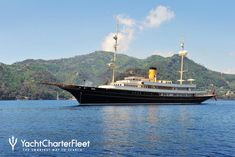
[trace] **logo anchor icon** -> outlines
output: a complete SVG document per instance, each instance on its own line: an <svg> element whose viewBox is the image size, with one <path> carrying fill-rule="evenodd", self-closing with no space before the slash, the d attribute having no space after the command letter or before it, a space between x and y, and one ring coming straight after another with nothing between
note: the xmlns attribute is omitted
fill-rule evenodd
<svg viewBox="0 0 235 157"><path fill-rule="evenodd" d="M12 148L12 151L14 151L14 148L17 142L17 137L16 139L13 135L10 139L9 137L9 142Z"/></svg>

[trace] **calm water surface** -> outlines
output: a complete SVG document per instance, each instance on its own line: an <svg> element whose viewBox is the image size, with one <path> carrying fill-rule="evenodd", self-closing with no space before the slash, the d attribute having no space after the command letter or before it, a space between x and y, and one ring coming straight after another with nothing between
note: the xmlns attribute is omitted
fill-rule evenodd
<svg viewBox="0 0 235 157"><path fill-rule="evenodd" d="M131 106L77 106L77 101L0 101L0 156L91 156L235 156L235 101L209 101L201 105L165 105ZM34 139L39 140L48 139L56 141L76 139L83 141L90 140L90 147L79 151L69 152L60 151L56 152L51 151L47 152L39 151L35 152L22 150L20 139L25 139L33 141ZM11 150L8 140L12 135L19 139L14 151Z"/></svg>

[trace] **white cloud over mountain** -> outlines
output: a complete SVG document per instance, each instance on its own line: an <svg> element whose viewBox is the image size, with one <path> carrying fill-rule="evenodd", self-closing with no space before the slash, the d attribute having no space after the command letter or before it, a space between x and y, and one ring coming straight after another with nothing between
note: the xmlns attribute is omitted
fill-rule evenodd
<svg viewBox="0 0 235 157"><path fill-rule="evenodd" d="M224 70L223 73L228 74L235 74L235 68L228 68Z"/></svg>
<svg viewBox="0 0 235 157"><path fill-rule="evenodd" d="M135 30L131 28L126 28L124 29L120 32L118 34L118 51L126 51L128 48L130 43L133 41L134 37L134 32ZM108 34L105 38L102 44L102 49L106 51L113 51L114 49L114 44L115 42L113 38L116 33L111 32L111 33Z"/></svg>
<svg viewBox="0 0 235 157"><path fill-rule="evenodd" d="M159 55L165 57L170 57L174 55L175 53L176 52L167 51L163 52L157 51L152 54L154 55Z"/></svg>
<svg viewBox="0 0 235 157"><path fill-rule="evenodd" d="M148 15L145 17L144 21L141 21L137 22L136 20L126 16L122 15L117 15L116 18L120 26L120 29L118 35L118 51L123 51L121 52L128 50L129 46L131 43L135 38L136 32L141 31L142 31L147 28L156 28L158 27L165 22L169 21L175 17L175 13L168 8L168 7L160 5L161 6L158 6L154 9L150 11ZM115 34L115 32L110 32L104 39L101 46L103 50L108 51L113 51L114 49L114 45L115 41L114 41L113 37Z"/></svg>
<svg viewBox="0 0 235 157"><path fill-rule="evenodd" d="M135 20L128 17L126 17L122 15L117 15L116 18L117 22L118 20L119 29L121 30L118 30L118 51L126 51L128 48L130 43L133 41L135 33ZM115 41L113 38L116 33L117 32L110 32L105 38L102 43L102 49L106 51L113 51L114 49L114 45Z"/></svg>

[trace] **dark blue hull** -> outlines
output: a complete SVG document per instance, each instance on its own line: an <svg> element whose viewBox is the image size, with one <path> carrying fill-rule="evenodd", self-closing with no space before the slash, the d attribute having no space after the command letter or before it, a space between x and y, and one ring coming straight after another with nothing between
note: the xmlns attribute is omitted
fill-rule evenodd
<svg viewBox="0 0 235 157"><path fill-rule="evenodd" d="M121 103L119 104L132 103L143 103L141 104L148 103L157 104L168 103L172 104L177 103L191 104L192 103L197 104L209 99L213 97L213 95L197 96L160 96L159 93L151 92L135 91L129 90L107 89L103 88L91 87L79 86L71 85L57 84L53 84L71 93L77 100L80 104L114 104Z"/></svg>

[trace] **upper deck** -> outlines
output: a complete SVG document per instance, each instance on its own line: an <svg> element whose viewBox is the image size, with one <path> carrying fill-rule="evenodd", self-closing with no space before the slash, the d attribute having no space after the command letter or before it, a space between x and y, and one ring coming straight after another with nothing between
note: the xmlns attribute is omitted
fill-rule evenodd
<svg viewBox="0 0 235 157"><path fill-rule="evenodd" d="M143 77L135 77L131 76L133 77L127 77L123 80L119 80L114 83L112 83L109 85L103 85L98 87L101 88L106 88L111 89L109 88L115 89L130 90L137 91L154 92L163 93L174 94L172 93L179 94L203 94L206 92L204 91L195 91L196 85L192 84L181 84L183 85L177 84L173 84L172 81L164 80L157 80L156 82L152 82L147 79Z"/></svg>
<svg viewBox="0 0 235 157"><path fill-rule="evenodd" d="M115 86L132 86L147 88L159 88L174 89L191 89L196 88L196 85L194 84L173 84L172 81L166 80L158 80L154 81L154 82L149 80L148 78L140 77L130 76L132 77L125 77L124 80L119 80L112 84Z"/></svg>

